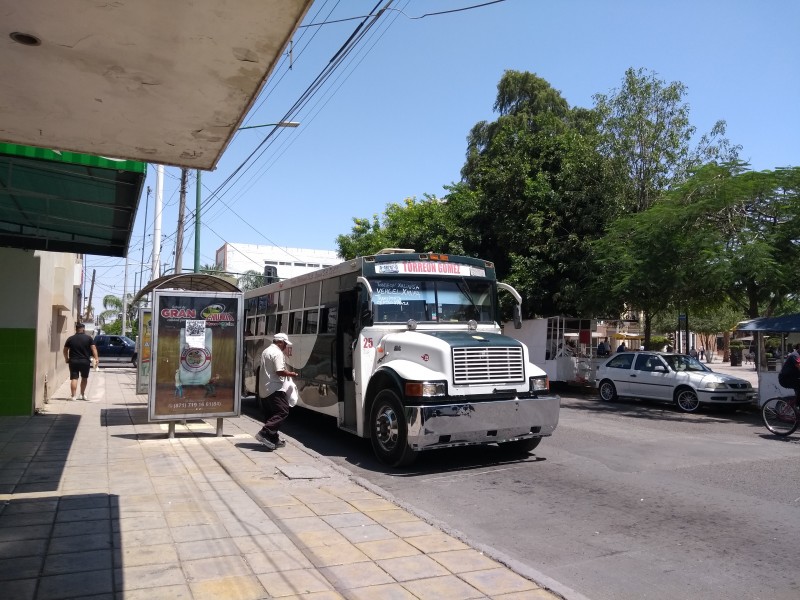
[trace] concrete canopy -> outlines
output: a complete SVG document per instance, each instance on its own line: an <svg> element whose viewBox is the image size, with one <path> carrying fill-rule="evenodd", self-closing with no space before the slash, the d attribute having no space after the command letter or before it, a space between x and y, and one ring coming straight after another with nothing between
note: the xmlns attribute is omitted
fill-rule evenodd
<svg viewBox="0 0 800 600"><path fill-rule="evenodd" d="M313 0L117 0L108 3L91 0L0 0L0 78L4 83L0 96L0 140L25 145L201 169L213 169L259 92Z"/></svg>

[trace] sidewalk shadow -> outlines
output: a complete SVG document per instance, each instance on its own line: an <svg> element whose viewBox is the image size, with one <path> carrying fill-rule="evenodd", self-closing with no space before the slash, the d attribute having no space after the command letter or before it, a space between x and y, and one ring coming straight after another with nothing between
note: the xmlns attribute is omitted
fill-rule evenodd
<svg viewBox="0 0 800 600"><path fill-rule="evenodd" d="M6 440L0 449L0 462L5 472L0 487L0 493L48 492L57 490L82 416L73 414L42 414L31 417L3 417L0 421L0 431Z"/></svg>
<svg viewBox="0 0 800 600"><path fill-rule="evenodd" d="M101 595L113 596L115 592L124 589L122 570L114 571L122 566L122 537L119 519L119 496L106 494L80 494L38 498L13 499L6 502L0 511L0 564L4 565L0 574L4 598L78 598Z"/></svg>

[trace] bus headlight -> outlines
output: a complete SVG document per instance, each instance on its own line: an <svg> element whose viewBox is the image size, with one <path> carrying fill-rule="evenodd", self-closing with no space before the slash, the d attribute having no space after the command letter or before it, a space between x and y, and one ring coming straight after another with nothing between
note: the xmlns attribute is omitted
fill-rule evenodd
<svg viewBox="0 0 800 600"><path fill-rule="evenodd" d="M424 382L405 382L405 395L409 397L437 397L446 395L446 381L436 381L430 382L426 381Z"/></svg>
<svg viewBox="0 0 800 600"><path fill-rule="evenodd" d="M545 392L549 390L549 383L548 379L546 375L531 377L529 381L530 381L530 391L533 393Z"/></svg>

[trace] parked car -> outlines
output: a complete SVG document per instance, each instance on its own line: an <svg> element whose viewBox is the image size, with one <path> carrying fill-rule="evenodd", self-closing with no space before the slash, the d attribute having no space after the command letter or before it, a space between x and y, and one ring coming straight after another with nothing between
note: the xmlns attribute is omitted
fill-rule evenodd
<svg viewBox="0 0 800 600"><path fill-rule="evenodd" d="M639 351L617 353L598 367L595 381L601 398L606 401L612 401L619 397L630 397L674 402L683 412L695 412L702 404L720 404L730 406L744 406L754 402L757 393L749 381L733 376L714 372L695 358L681 354Z"/></svg>
<svg viewBox="0 0 800 600"><path fill-rule="evenodd" d="M126 336L116 335L97 335L94 339L100 361L100 365L111 362L130 363L137 367L137 355L135 342Z"/></svg>

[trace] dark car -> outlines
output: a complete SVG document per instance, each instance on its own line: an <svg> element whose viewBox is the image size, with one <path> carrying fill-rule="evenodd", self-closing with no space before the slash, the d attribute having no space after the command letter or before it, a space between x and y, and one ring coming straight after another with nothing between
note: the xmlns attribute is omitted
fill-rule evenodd
<svg viewBox="0 0 800 600"><path fill-rule="evenodd" d="M94 339L101 365L111 362L130 363L137 367L137 355L135 342L126 336L116 335L96 335Z"/></svg>

